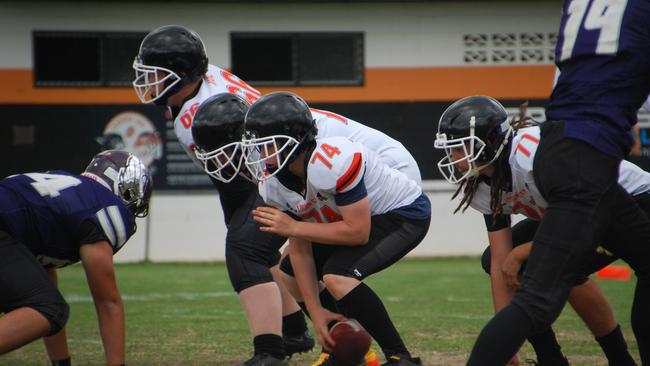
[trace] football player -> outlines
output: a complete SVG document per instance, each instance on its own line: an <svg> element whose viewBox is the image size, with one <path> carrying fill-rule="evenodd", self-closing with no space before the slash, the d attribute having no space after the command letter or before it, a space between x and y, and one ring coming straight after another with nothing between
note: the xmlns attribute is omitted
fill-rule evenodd
<svg viewBox="0 0 650 366"><path fill-rule="evenodd" d="M231 283L239 297L246 314L253 338L254 356L243 364L247 366L265 366L286 365L285 355L312 350L315 342L308 331L305 320L300 308L288 292L274 282L273 273L278 273L279 249L285 242L285 238L268 234L261 235L250 228L253 224L250 212L253 207L261 202L254 184L234 173L227 180L215 175L210 175L218 192L228 231L226 237L226 263ZM260 96L259 92L229 72L208 63L204 45L198 34L182 26L171 25L159 28L148 34L143 40L133 66L137 75L132 85L142 102L168 107L168 112L174 119L174 131L181 145L192 159L200 165L194 153L195 145L191 129L195 115L202 102L214 95L224 93L237 94L250 103Z"/></svg>
<svg viewBox="0 0 650 366"><path fill-rule="evenodd" d="M566 301L574 278L582 265L591 257L596 246L603 241L605 233L622 229L622 222L626 222L623 238L614 244L618 249L627 249L631 237L637 244L650 242L650 220L632 199L617 183L619 163L628 153L632 143L630 128L636 121L635 115L650 91L650 31L650 2L646 0L563 0L563 11L554 59L561 73L546 110L546 121L541 128L541 140L535 161L535 183L548 205L536 234L521 287L516 292L512 302L501 310L485 327L477 339L469 359L468 365L504 365L529 335L548 328L557 317ZM634 298L632 323L643 363L650 366L650 313L642 309L650 309L650 283L645 270L641 270L639 261L650 266L650 251L644 251L634 256L638 280Z"/></svg>
<svg viewBox="0 0 650 366"><path fill-rule="evenodd" d="M56 269L81 261L83 265L98 316L100 332L108 365L123 365L125 361L124 307L116 284L112 256L119 251L136 230L135 217L143 217L147 214L148 204L152 188L150 176L147 169L136 156L124 151L110 150L96 155L83 173L79 176L60 171L14 175L0 181L0 311L5 313L0 319L0 355L22 346L43 336L48 354L54 366L69 366L71 362L64 329L68 316L68 306L57 287Z"/></svg>
<svg viewBox="0 0 650 366"><path fill-rule="evenodd" d="M284 258L281 267L291 293L305 303L311 317L320 342L328 351L334 344L328 333L328 324L344 317L324 307L319 298L318 280L322 280L336 300L336 305L343 315L358 320L379 344L386 356L386 365L420 365L420 359L412 357L394 326L381 300L362 280L396 262L421 242L429 227L431 211L430 202L417 183L401 172L386 165L374 151L360 143L341 136L317 138L317 126L307 104L295 95L285 92L268 94L253 104L246 115L246 135L242 142L245 152L245 163L251 174L258 181L260 194L266 203L274 207L259 207L253 210L254 219L262 225L260 231L289 237L289 255ZM321 365L341 365L340 361L331 356Z"/></svg>
<svg viewBox="0 0 650 366"><path fill-rule="evenodd" d="M204 171L215 179L224 182L230 182L239 175L247 180L253 180L248 170L242 168L243 157L241 143L244 132L244 117L250 105L242 98L226 92L211 97L204 101L195 114L192 129L192 135L196 144L195 155L203 164ZM318 137L343 136L353 141L362 143L378 154L381 160L389 166L402 172L419 185L421 181L419 169L413 157L401 143L378 131L348 118L326 111L310 109L313 118L318 129ZM320 296L321 301L335 307L335 301L323 286ZM374 352L370 351L365 359L368 366L378 366L379 362ZM327 358L328 354L322 353L319 360L313 366L317 366ZM257 234L262 238L268 235L264 233ZM304 303L300 302L300 306L305 309ZM250 230L245 231L252 237ZM257 225L252 221L249 225Z"/></svg>
<svg viewBox="0 0 650 366"><path fill-rule="evenodd" d="M505 108L495 99L485 96L470 96L453 103L441 116L438 133L434 146L445 150L446 155L438 164L440 171L449 182L461 184L456 194L462 193L462 202L458 210L471 206L484 215L490 245L483 257L483 266L491 277L494 305L497 312L510 302L519 283L518 274L522 257L527 259L531 241L547 208L547 203L541 195L534 178L535 173L533 164L540 139L540 127L524 119L525 112L523 108L515 131L511 126ZM588 275L612 262L617 258L603 253L595 255L573 281L569 301L584 320L602 347L611 365L630 365L634 364L610 306L596 285L588 279ZM619 182L650 213L650 175L629 162L623 162ZM529 337L541 364L568 365L561 353L551 327ZM511 214L522 214L530 219L519 223L511 229L510 218Z"/></svg>

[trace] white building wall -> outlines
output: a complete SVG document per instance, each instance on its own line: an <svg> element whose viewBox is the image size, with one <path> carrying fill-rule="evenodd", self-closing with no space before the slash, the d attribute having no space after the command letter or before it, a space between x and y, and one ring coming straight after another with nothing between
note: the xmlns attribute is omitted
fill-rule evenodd
<svg viewBox="0 0 650 366"><path fill-rule="evenodd" d="M119 262L128 262L145 260L158 261L225 261L225 237L226 231L217 193L204 193L202 194L157 194L152 198L150 217L138 220L138 232L116 256L115 260ZM451 215L457 205L457 201L450 201L451 191L428 192L432 205L432 218L429 232L421 244L408 255L409 257L463 255L479 255L487 245L487 237L482 216L470 207L464 214ZM147 235L149 239L149 257L145 258Z"/></svg>
<svg viewBox="0 0 650 366"><path fill-rule="evenodd" d="M521 1L483 2L450 1L446 2L374 4L370 3L341 4L220 4L179 2L162 4L146 3L24 2L0 3L0 43L3 47L0 57L0 68L32 68L31 34L32 30L147 31L166 24L182 24L195 30L203 37L211 63L230 68L229 45L229 33L235 31L365 31L366 67L423 67L456 65L463 64L463 35L470 33L506 33L537 32L545 34L557 32L562 2Z"/></svg>

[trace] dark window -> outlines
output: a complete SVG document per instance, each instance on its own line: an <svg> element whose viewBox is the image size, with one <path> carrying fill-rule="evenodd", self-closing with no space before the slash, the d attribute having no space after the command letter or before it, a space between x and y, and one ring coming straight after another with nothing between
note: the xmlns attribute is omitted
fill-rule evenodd
<svg viewBox="0 0 650 366"><path fill-rule="evenodd" d="M362 85L364 70L363 33L331 33L321 32L281 33L270 32L266 33L231 33L231 70L238 76L254 85Z"/></svg>
<svg viewBox="0 0 650 366"><path fill-rule="evenodd" d="M140 44L147 33L107 33L103 39L103 46L102 48L104 56L103 60L105 81L108 86L130 86L134 78L134 71L132 67L133 61L138 53Z"/></svg>
<svg viewBox="0 0 650 366"><path fill-rule="evenodd" d="M295 79L292 48L293 40L291 35L284 35L260 36L262 37L242 35L236 41L232 42L231 50L232 64L232 70L234 74L246 81L254 81L269 84L291 84Z"/></svg>
<svg viewBox="0 0 650 366"><path fill-rule="evenodd" d="M89 85L99 85L101 81L99 37L94 36L88 36L72 34L48 34L34 35L34 69L36 82L45 85L61 85L66 84Z"/></svg>
<svg viewBox="0 0 650 366"><path fill-rule="evenodd" d="M364 69L362 34L347 35L349 34L334 35L304 34L298 38L299 77L301 84L349 84L358 85L362 83L362 77Z"/></svg>
<svg viewBox="0 0 650 366"><path fill-rule="evenodd" d="M146 33L142 32L134 33L102 32L64 32L34 31L33 36L34 78L36 86L127 86L133 80L134 72L131 67L134 58L138 51L140 42Z"/></svg>

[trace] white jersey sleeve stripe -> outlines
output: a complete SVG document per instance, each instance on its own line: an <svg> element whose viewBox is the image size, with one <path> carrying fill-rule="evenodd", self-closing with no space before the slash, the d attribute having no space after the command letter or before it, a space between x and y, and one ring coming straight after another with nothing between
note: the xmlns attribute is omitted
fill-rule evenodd
<svg viewBox="0 0 650 366"><path fill-rule="evenodd" d="M105 209L100 209L96 214L96 215L101 226L103 231L110 241L112 245L116 245L116 238L115 233L111 225Z"/></svg>
<svg viewBox="0 0 650 366"><path fill-rule="evenodd" d="M118 207L116 206L110 206L106 208L114 229L117 236L117 242L114 244L116 248L120 248L125 244L126 240L126 231L124 223Z"/></svg>
<svg viewBox="0 0 650 366"><path fill-rule="evenodd" d="M362 171L363 161L361 157L361 153L357 152L353 154L354 156L350 165L346 171L341 177L337 179L336 186L336 192L340 193L344 191L348 188L354 187L357 184L354 184Z"/></svg>

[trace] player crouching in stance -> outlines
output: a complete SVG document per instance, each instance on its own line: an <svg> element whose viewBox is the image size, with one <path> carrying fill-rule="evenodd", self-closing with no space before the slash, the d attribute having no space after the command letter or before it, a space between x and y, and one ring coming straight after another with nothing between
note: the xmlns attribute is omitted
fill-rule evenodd
<svg viewBox="0 0 650 366"><path fill-rule="evenodd" d="M0 181L0 311L6 314L0 318L0 355L22 346L42 336L53 366L71 365L64 328L68 318L68 306L56 286L56 269L81 261L83 265L98 316L100 332L108 365L123 365L125 361L125 332L124 307L116 284L112 258L136 231L135 217L146 217L152 186L148 170L137 157L125 151L111 150L96 155L84 172L79 176L60 171L14 175Z"/></svg>
<svg viewBox="0 0 650 366"><path fill-rule="evenodd" d="M258 182L260 194L266 203L275 207L259 207L253 211L254 219L263 226L259 230L289 237L289 253L281 264L287 286L298 299L306 304L321 344L328 350L334 344L328 332L328 324L345 316L359 321L379 344L386 356L386 365L421 365L420 360L411 356L390 318L381 300L362 280L396 262L421 242L429 227L431 210L429 201L416 182L381 162L376 154L363 145L342 137L316 138L317 130L308 106L301 98L289 93L274 93L261 98L252 105L246 116L246 133L243 143L247 168ZM318 279L322 279L335 299L340 315L322 306L318 294ZM322 365L342 365L331 355Z"/></svg>
<svg viewBox="0 0 650 366"><path fill-rule="evenodd" d="M495 312L498 312L510 303L519 284L518 274L522 259L515 259L516 255L527 259L534 236L548 204L538 190L534 177L534 160L538 144L544 136L543 131L530 120L526 121L524 106L517 122L510 122L505 108L495 99L485 96L471 96L455 101L441 116L434 147L445 150L446 155L438 164L439 169L448 181L460 184L455 195L462 194L462 200L457 210L465 210L469 205L484 214L490 249L483 256L483 266L490 275ZM609 365L635 365L610 306L597 285L587 278L590 274L610 263L617 258L594 252L592 260L573 281L574 286L569 295L569 302L584 321L597 339L609 361ZM631 194L646 212L650 213L650 175L629 162L622 162L620 170L619 184ZM543 365L568 365L568 361L563 356L552 329L548 328L528 338L536 352L539 363ZM522 214L529 218L510 228L510 219L511 214ZM607 240L603 247L616 241L615 237ZM516 356L510 364L518 364Z"/></svg>

